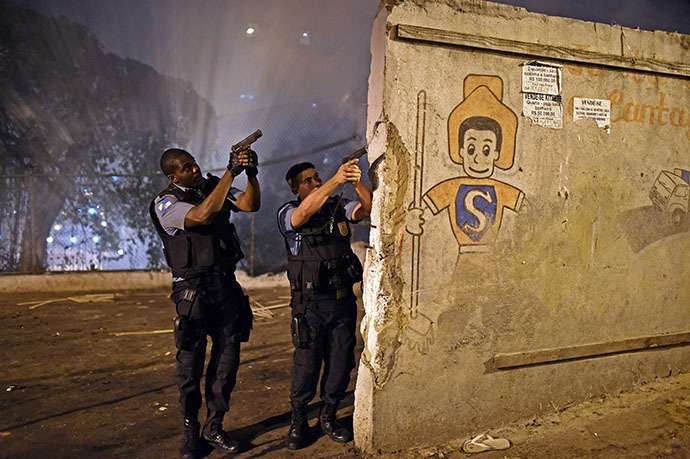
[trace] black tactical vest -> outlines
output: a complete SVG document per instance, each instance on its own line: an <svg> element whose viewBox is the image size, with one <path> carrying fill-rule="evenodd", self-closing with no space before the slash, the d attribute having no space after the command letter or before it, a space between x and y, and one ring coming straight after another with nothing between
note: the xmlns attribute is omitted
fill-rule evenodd
<svg viewBox="0 0 690 459"><path fill-rule="evenodd" d="M292 255L286 239L286 244L288 259L288 276L292 291L309 291L316 292L349 288L355 283L362 280L362 266L350 246L350 228L345 216L345 212L341 199L331 197L326 202L308 221L297 230L301 237L300 249L297 255ZM293 204L298 207L300 201L293 201L285 205Z"/></svg>
<svg viewBox="0 0 690 459"><path fill-rule="evenodd" d="M232 273L235 269L236 263L244 256L240 247L240 242L233 224L229 222L232 205L227 199L220 211L209 225L196 226L179 231L174 237L167 233L160 223L155 212L155 198L149 206L149 212L158 233L163 242L166 261L172 272L173 277L188 279L198 277L211 272ZM195 205L199 205L204 199L192 189L183 190L171 183L166 189L157 196L173 195L180 201ZM204 180L201 191L204 196L208 196L219 182L219 178L208 174L208 178Z"/></svg>

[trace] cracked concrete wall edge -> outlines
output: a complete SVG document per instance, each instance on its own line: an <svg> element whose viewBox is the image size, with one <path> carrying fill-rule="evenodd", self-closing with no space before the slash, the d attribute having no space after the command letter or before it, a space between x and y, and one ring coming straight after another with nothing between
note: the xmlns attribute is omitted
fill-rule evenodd
<svg viewBox="0 0 690 459"><path fill-rule="evenodd" d="M369 147L369 160L373 167L369 174L374 176L374 193L371 220L374 227L370 233L370 245L366 259L364 288L363 293L365 316L361 324L361 333L365 344L360 360L355 398L354 431L357 443L368 448L373 446L376 424L375 396L388 382L395 364L397 351L401 345L405 327L406 315L402 308L389 306L402 304L402 280L400 263L394 264L397 235L404 231L404 212L400 211L407 207L402 200L403 193L398 192L397 187L407 187L410 155L394 125L387 117L384 105L385 93L385 76L386 38L390 25L387 21L389 10L382 1L372 28L371 52L372 60L368 94L367 142Z"/></svg>

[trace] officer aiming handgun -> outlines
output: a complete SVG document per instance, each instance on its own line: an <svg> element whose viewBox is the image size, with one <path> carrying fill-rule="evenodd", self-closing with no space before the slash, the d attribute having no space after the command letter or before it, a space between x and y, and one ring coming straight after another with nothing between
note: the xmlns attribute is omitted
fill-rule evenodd
<svg viewBox="0 0 690 459"><path fill-rule="evenodd" d="M240 449L239 443L231 439L222 428L222 420L229 407L229 398L236 381L240 352L240 342L247 340L252 317L248 301L234 275L236 264L243 256L234 226L230 221L231 212L257 212L260 206L260 187L257 179L258 162L256 153L249 149L248 139L231 152L227 169L221 178L209 174L205 179L194 157L185 150L174 148L166 150L161 157L160 167L171 183L150 204L149 211L155 227L163 242L165 256L173 277L172 299L176 304L177 317L174 330L177 353L177 380L184 426L184 433L180 454L186 458L197 458L208 452L201 438L198 416L202 400L200 386L206 354L207 335L212 339L211 357L206 370L205 398L208 412L202 433L204 441L221 451L235 453ZM247 187L244 192L232 186L234 179L243 172L247 175Z"/></svg>
<svg viewBox="0 0 690 459"><path fill-rule="evenodd" d="M360 181L361 171L357 164L358 158L353 157L341 165L333 177L323 183L313 164L306 162L293 165L287 172L286 180L297 199L284 204L278 211L278 222L280 230L285 239L288 259L288 274L292 297L292 339L295 346L290 397L293 409L291 426L286 439L288 449L301 449L308 443L308 426L306 408L315 395L322 361L324 366L320 395L325 404L319 415L319 426L335 442L351 441L352 433L336 421L336 411L345 394L355 362L354 354L356 319L356 299L351 286L362 280L362 266L350 246L351 231L349 225L370 215L372 192ZM339 186L348 182L353 183L358 200L354 201L332 196Z"/></svg>

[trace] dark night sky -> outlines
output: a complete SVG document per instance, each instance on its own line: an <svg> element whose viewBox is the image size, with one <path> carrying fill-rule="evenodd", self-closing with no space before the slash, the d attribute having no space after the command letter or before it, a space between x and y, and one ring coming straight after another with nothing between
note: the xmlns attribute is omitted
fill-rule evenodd
<svg viewBox="0 0 690 459"><path fill-rule="evenodd" d="M533 12L579 19L610 24L616 24L632 28L639 28L647 30L660 30L690 34L690 0L546 0L503 0L498 2L523 7Z"/></svg>
<svg viewBox="0 0 690 459"><path fill-rule="evenodd" d="M220 115L325 97L333 99L350 98L365 104L367 78L369 70L369 39L371 23L378 7L379 0L45 0L17 0L23 4L43 12L63 15L90 28L108 51L150 64L160 72L190 81L199 92L211 101ZM508 0L500 2L524 7L531 11L625 26L690 33L690 0L589 0L567 1L543 0ZM250 25L257 30L252 37L245 33ZM303 33L308 33L308 43L304 43Z"/></svg>
<svg viewBox="0 0 690 459"><path fill-rule="evenodd" d="M90 28L108 51L152 65L159 72L190 81L199 92L213 103L219 115L321 97L350 97L354 88L359 88L358 97L364 102L369 60L369 37L371 24L377 8L376 0L127 0L21 0L20 3L46 13L61 14ZM257 30L251 37L245 32L250 25Z"/></svg>

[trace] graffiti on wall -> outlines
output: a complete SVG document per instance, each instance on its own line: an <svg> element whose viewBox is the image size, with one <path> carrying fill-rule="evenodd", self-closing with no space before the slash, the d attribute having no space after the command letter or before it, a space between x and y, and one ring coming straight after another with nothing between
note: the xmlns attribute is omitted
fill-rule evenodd
<svg viewBox="0 0 690 459"><path fill-rule="evenodd" d="M448 209L449 222L459 246L459 253L488 252L499 233L505 209L518 210L525 194L515 186L493 178L496 169L509 170L514 164L518 119L516 114L502 102L503 82L498 76L470 75L464 79L464 100L452 110L448 119L448 143L450 160L461 166L461 175L447 179L432 186L422 197L424 204L434 215ZM415 236L423 233L423 210L412 207L414 221L408 222L407 231Z"/></svg>
<svg viewBox="0 0 690 459"><path fill-rule="evenodd" d="M600 78L620 76L614 80L621 86L604 92L606 99L610 101L611 123L635 123L641 126L658 126L660 130L677 129L683 131L685 139L690 140L690 112L686 109L682 98L667 97L667 92L674 93L675 89L671 88L674 79L650 73L644 74L633 72L622 73L601 68L566 65L568 71L573 77ZM618 214L618 224L632 251L636 253L653 243L682 232L690 231L690 218L687 218L689 204L688 188L690 181L690 172L677 168L672 171L663 169L657 174L648 191L651 205L637 207ZM639 101L640 88L655 90L655 101ZM572 96L568 104L568 112L572 115L576 96ZM674 80L682 82L685 88L690 88L690 79ZM586 49L587 45L573 45L579 49ZM639 51L635 51L635 57L639 57ZM635 82L631 89L629 81Z"/></svg>
<svg viewBox="0 0 690 459"><path fill-rule="evenodd" d="M446 180L433 186L424 196L424 202L435 215L449 208L450 223L461 253L489 251L499 232L505 208L515 210L519 207L524 195L519 189L507 183L491 178L496 168L504 170L510 169L514 163L516 134L518 119L515 113L502 102L503 83L499 77L471 75L465 78L465 98L451 113L448 120L449 152L452 161L462 166L464 175Z"/></svg>
<svg viewBox="0 0 690 459"><path fill-rule="evenodd" d="M680 225L685 220L688 211L690 195L689 191L690 177L690 171L679 169L675 169L673 173L666 171L661 171L658 176L650 192L650 198L656 207L666 214L670 223L674 226Z"/></svg>
<svg viewBox="0 0 690 459"><path fill-rule="evenodd" d="M639 207L626 211L619 215L618 220L619 225L626 238L631 249L636 253L655 242L682 232L690 232L690 219L688 215L690 211L690 171L684 169L676 168L672 171L661 170L650 188L649 197L652 205Z"/></svg>
<svg viewBox="0 0 690 459"><path fill-rule="evenodd" d="M605 98L611 101L611 123L634 123L651 126L656 125L684 131L685 138L690 140L690 113L679 100L672 98L667 99L661 88L667 86L667 79L651 73L645 74L630 72L625 74L625 78L629 78L637 85L646 85L658 89L658 102L651 104L641 103L635 99L636 89L630 90L629 86L624 80L620 88L614 89L607 93ZM587 67L570 64L565 67L573 77L599 78L603 79L614 72L600 68ZM573 114L573 100L578 95L574 95L569 99L568 110L571 115ZM576 49L587 49L589 45L573 44ZM682 82L685 87L690 88L690 80L682 78ZM636 58L640 55L639 50L634 53Z"/></svg>
<svg viewBox="0 0 690 459"><path fill-rule="evenodd" d="M418 312L419 270L420 248L426 207L435 215L447 210L450 226L457 242L459 250L458 264L462 254L489 252L500 231L505 209L517 211L522 203L525 194L518 188L494 177L496 169L507 170L514 166L518 117L503 101L503 82L500 77L491 75L467 75L463 85L463 99L451 112L448 118L448 153L453 163L459 165L459 175L434 184L426 193L422 193L423 156L426 92L420 91L417 102L417 124L414 185L414 199L408 211L407 233L413 234L410 308L409 347L424 351L433 341L433 320Z"/></svg>

